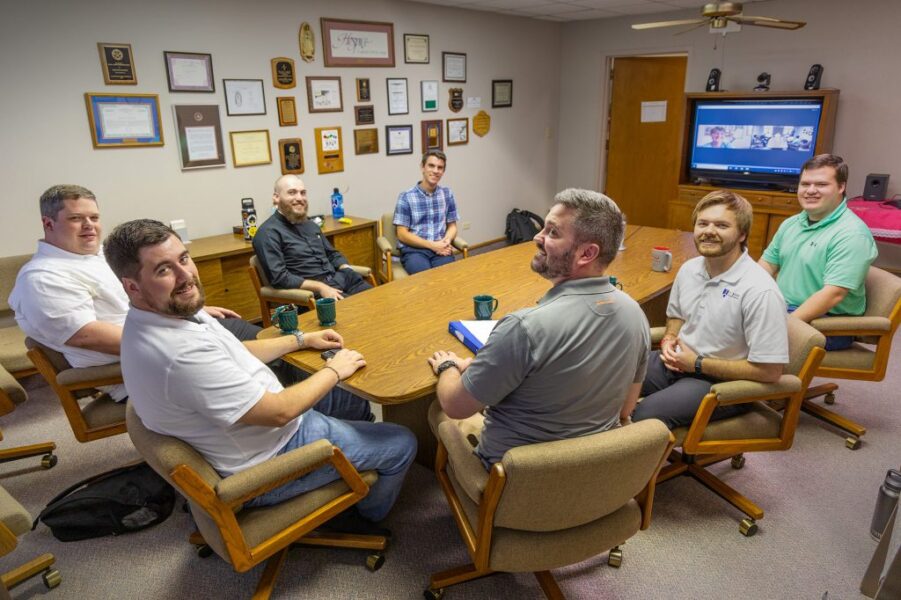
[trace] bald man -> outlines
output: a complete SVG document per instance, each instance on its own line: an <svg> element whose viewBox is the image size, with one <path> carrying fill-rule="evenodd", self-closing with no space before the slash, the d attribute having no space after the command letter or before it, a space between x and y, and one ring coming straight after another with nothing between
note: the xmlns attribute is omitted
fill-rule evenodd
<svg viewBox="0 0 901 600"><path fill-rule="evenodd" d="M350 267L345 256L335 249L323 234L318 226L307 218L308 203L306 189L302 180L294 175L285 175L275 181L273 199L276 212L260 226L253 240L253 248L272 286L281 289L299 288L313 292L316 297L341 299L346 296L370 289L371 285Z"/></svg>

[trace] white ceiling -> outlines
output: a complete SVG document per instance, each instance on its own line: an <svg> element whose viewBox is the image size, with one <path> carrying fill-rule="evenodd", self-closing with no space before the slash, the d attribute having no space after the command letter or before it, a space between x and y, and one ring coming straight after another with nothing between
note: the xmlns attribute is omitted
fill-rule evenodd
<svg viewBox="0 0 901 600"><path fill-rule="evenodd" d="M544 20L560 22L619 17L627 15L638 15L696 8L699 18L701 7L705 4L705 0L410 0L417 2L436 5L528 17ZM745 0L744 4L747 5L759 0Z"/></svg>

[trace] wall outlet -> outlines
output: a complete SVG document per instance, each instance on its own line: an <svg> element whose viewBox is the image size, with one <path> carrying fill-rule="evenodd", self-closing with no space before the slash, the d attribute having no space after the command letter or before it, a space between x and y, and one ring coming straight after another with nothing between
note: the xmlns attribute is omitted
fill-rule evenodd
<svg viewBox="0 0 901 600"><path fill-rule="evenodd" d="M466 221L462 222L462 228L463 230L467 230L469 229L471 224L470 222L464 222Z"/></svg>

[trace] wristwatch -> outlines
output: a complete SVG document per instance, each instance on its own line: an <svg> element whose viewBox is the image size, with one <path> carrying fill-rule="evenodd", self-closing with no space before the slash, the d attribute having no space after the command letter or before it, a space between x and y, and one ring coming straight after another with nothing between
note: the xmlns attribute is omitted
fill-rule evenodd
<svg viewBox="0 0 901 600"><path fill-rule="evenodd" d="M696 375L702 375L702 362L704 357L698 355L696 358L694 366L694 371Z"/></svg>
<svg viewBox="0 0 901 600"><path fill-rule="evenodd" d="M292 332L296 339L298 344L298 349L302 349L304 346L304 334L301 330L296 330Z"/></svg>
<svg viewBox="0 0 901 600"><path fill-rule="evenodd" d="M451 368L455 368L459 370L459 368L454 360L448 359L439 364L436 369L436 375L440 377L443 372Z"/></svg>

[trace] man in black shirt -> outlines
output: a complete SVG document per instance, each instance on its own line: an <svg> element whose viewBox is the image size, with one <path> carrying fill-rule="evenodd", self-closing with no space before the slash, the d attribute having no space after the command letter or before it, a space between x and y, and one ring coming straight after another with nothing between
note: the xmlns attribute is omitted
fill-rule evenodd
<svg viewBox="0 0 901 600"><path fill-rule="evenodd" d="M277 211L260 226L253 240L253 248L272 286L281 289L301 288L312 292L318 297L339 299L371 288L370 284L351 268L343 254L336 250L323 234L318 226L307 218L307 191L301 179L294 175L284 175L275 182L273 198Z"/></svg>

